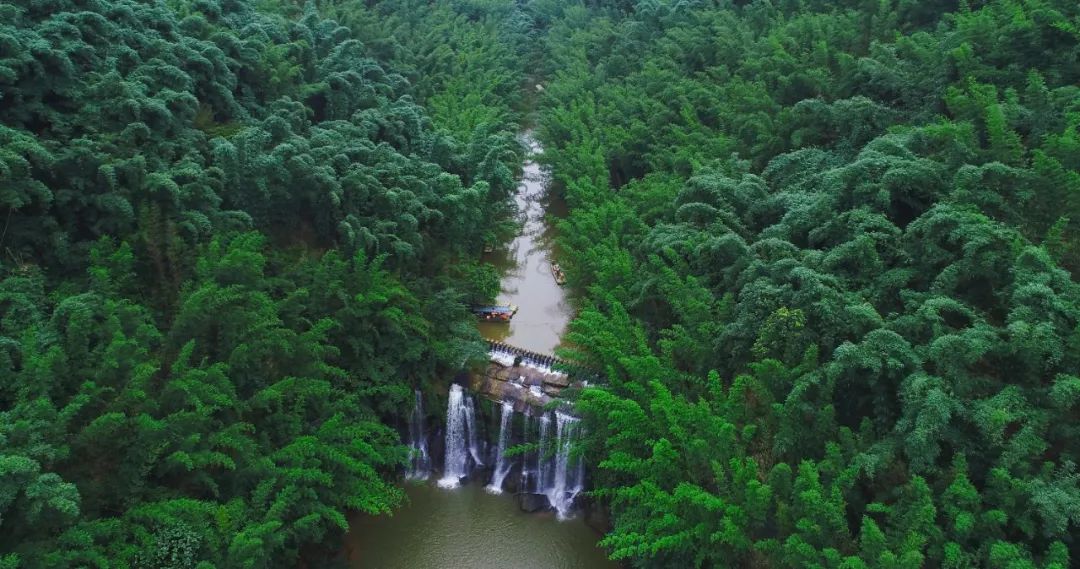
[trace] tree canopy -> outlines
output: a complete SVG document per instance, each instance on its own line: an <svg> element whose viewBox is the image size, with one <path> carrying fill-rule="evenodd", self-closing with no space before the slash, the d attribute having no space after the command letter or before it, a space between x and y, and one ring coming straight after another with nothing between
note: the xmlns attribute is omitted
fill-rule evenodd
<svg viewBox="0 0 1080 569"><path fill-rule="evenodd" d="M570 282L586 292L566 355L605 372L609 385L585 391L578 404L589 419L591 435L583 455L594 458L595 495L612 508L613 528L602 543L633 567L1066 567L1080 556L1080 493L1076 439L1080 300L1074 151L1080 12L1075 3L1060 1L838 2L535 2L547 29L545 73L551 78L540 101L545 153L571 207L560 233Z"/></svg>
<svg viewBox="0 0 1080 569"><path fill-rule="evenodd" d="M610 511L611 527L600 543L631 567L1066 568L1080 560L1080 7L1068 0L530 0L40 0L0 4L0 568L327 566L335 562L348 511L387 515L404 500L396 481L409 456L398 434L419 386L436 398L448 375L485 352L465 305L496 294L494 270L479 255L512 224L515 174L524 154L514 134L525 124L535 125L554 184L570 208L558 225L563 266L579 309L560 355L604 375L574 402L588 428L582 444L594 501Z"/></svg>
<svg viewBox="0 0 1080 569"><path fill-rule="evenodd" d="M334 6L226 1L50 0L0 5L0 379L0 567L219 567L322 566L337 557L348 511L387 514L404 500L394 481L408 456L395 428L411 407L414 389L484 350L462 301L476 289L458 263L472 263L508 209L521 154L512 99L456 99L473 72L515 84L521 66L495 61L434 73L422 53L386 51L381 42L396 31L391 22L366 27L379 16L359 3L341 7L352 19L333 19ZM440 57L481 60L501 45L481 39L491 22L426 31L452 40ZM409 6L385 9L406 16Z"/></svg>

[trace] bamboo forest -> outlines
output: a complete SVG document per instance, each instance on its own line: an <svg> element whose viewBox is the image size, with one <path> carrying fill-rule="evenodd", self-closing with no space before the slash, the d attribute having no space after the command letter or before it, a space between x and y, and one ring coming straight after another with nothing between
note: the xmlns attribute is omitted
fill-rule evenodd
<svg viewBox="0 0 1080 569"><path fill-rule="evenodd" d="M1080 566L1080 4L1073 0L0 0L0 569L550 569L595 568L1064 569Z"/></svg>

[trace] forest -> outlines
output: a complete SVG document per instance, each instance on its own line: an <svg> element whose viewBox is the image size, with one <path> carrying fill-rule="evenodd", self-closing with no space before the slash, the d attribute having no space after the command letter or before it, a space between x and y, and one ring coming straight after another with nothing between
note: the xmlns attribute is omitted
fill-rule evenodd
<svg viewBox="0 0 1080 569"><path fill-rule="evenodd" d="M406 501L398 481L410 455L399 434L417 388L436 385L487 350L466 306L495 297L499 277L480 252L513 225L512 197L523 152L515 133L534 125L567 215L558 222L561 259L578 310L558 355L604 376L574 402L589 433L576 453L585 458L593 501L609 511L610 527L599 543L611 558L634 568L745 567L1066 569L1080 560L1080 4L1066 0L38 0L0 4L0 569L335 567L349 511L389 516Z"/></svg>
<svg viewBox="0 0 1080 569"><path fill-rule="evenodd" d="M410 6L385 6L386 17L359 4L340 22L318 6L226 1L46 0L0 5L0 479L0 568L110 567L169 568L324 566L346 528L346 512L388 513L403 502L394 478L408 457L393 421L412 402L414 385L485 351L463 301L491 294L491 271L474 260L495 226L484 219L504 217L520 158L513 105L520 74L511 34L496 39L481 20L455 27L435 12L413 19Z"/></svg>
<svg viewBox="0 0 1080 569"><path fill-rule="evenodd" d="M1080 559L1080 446L1080 346L1077 245L1080 5L1055 0L925 1L761 1L752 2L543 5L550 80L542 105L543 138L571 207L562 235L571 257L567 276L587 294L570 336L579 359L605 370L611 389L587 391L581 398L593 433L586 455L596 459L596 493L610 503L615 525L602 543L633 567L921 567L1064 568Z"/></svg>

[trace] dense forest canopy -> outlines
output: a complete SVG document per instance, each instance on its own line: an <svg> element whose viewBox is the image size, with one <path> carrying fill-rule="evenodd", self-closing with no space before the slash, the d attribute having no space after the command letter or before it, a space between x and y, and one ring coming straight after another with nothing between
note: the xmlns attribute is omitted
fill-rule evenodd
<svg viewBox="0 0 1080 569"><path fill-rule="evenodd" d="M548 27L541 125L554 173L564 186L571 213L561 228L572 282L588 293L571 335L579 358L606 371L610 389L586 391L579 405L591 420L592 438L584 456L596 457L596 494L611 504L614 526L602 543L634 567L1065 567L1080 558L1080 446L1080 312L1078 308L1078 146L1080 5L1055 0L758 2L536 3Z"/></svg>
<svg viewBox="0 0 1080 569"><path fill-rule="evenodd" d="M329 7L226 1L50 0L0 5L0 388L0 567L293 567L300 556L317 567L336 555L349 510L388 514L403 498L393 479L408 456L393 425L413 400L412 387L484 351L462 301L491 295L491 269L474 261L496 224L484 220L505 218L521 155L510 87L481 100L459 90L496 76L515 89L521 72L512 35L489 37L495 17L438 29L400 5L400 17L373 27L381 16L358 3L341 6L356 22L331 20ZM479 62L453 70L439 62L458 58ZM386 40L399 33L410 41L409 51Z"/></svg>
<svg viewBox="0 0 1080 569"><path fill-rule="evenodd" d="M543 0L39 0L0 4L0 568L325 566L335 560L348 511L388 514L403 501L396 479L408 456L397 431L417 385L434 384L484 352L465 305L498 292L497 275L478 255L505 227L522 151L515 137L530 107L568 217L559 223L563 266L581 307L561 354L606 376L575 403L589 426L584 448L596 501L610 509L611 528L601 544L632 567L1059 568L1080 558L1080 5L1070 0L715 0L711 1Z"/></svg>

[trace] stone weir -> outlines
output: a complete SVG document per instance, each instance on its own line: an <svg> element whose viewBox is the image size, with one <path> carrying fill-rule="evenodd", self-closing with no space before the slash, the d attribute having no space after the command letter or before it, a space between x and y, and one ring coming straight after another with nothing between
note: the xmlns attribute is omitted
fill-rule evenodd
<svg viewBox="0 0 1080 569"><path fill-rule="evenodd" d="M587 386L589 374L578 372L569 364L553 356L541 354L498 342L489 342L490 362L481 373L470 373L470 389L496 402L511 402L516 412L529 413L531 409L545 406L558 398L564 389Z"/></svg>

